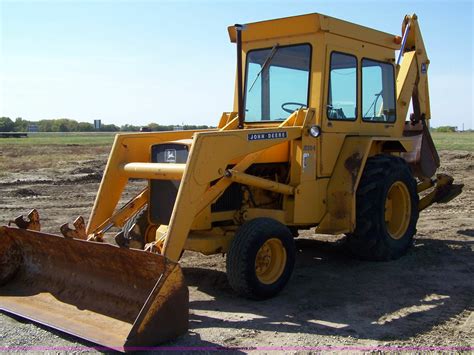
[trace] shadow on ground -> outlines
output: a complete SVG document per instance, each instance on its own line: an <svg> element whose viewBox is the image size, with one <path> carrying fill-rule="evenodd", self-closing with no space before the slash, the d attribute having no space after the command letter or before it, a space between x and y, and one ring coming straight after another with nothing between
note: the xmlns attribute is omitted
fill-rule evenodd
<svg viewBox="0 0 474 355"><path fill-rule="evenodd" d="M243 328L248 330L347 336L376 340L403 340L424 332L458 314L471 305L474 286L472 278L473 262L473 241L459 241L419 239L407 255L398 260L389 262L370 262L354 260L347 255L343 242L332 243L309 239L297 239L296 243L299 255L292 279L280 295L274 299L263 301L244 300L235 295L229 285L224 272L208 269L189 267L184 269L187 283L213 298L213 300L191 300L190 328L196 331L200 328L217 327ZM224 313L237 315L231 320L225 319Z"/></svg>

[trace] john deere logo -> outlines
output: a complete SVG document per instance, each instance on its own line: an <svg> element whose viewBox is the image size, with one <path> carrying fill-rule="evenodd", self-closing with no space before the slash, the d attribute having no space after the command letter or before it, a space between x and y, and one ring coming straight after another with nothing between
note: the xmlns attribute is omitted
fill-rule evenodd
<svg viewBox="0 0 474 355"><path fill-rule="evenodd" d="M286 130L281 132L272 132L258 133L254 133L248 134L248 141L262 140L266 140L281 139L287 138L287 134Z"/></svg>
<svg viewBox="0 0 474 355"><path fill-rule="evenodd" d="M170 163L176 163L176 150L174 149L166 149L165 152L165 162Z"/></svg>

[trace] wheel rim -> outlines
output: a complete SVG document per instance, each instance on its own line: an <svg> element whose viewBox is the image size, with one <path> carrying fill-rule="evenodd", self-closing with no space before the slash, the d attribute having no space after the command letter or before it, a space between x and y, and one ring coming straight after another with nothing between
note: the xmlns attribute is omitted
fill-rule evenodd
<svg viewBox="0 0 474 355"><path fill-rule="evenodd" d="M389 233L390 237L397 240L403 237L409 225L411 212L411 202L409 190L403 182L397 180L390 188L387 195L385 203L385 221L388 233Z"/></svg>
<svg viewBox="0 0 474 355"><path fill-rule="evenodd" d="M280 239L276 238L270 238L260 248L257 253L255 263L255 267L256 275L259 281L264 284L271 284L277 281L283 273L286 264L287 256L286 250L283 245Z"/></svg>
<svg viewBox="0 0 474 355"><path fill-rule="evenodd" d="M145 243L149 243L155 241L156 239L156 232L158 228L158 226L156 225L151 225L151 224L147 226L145 233Z"/></svg>

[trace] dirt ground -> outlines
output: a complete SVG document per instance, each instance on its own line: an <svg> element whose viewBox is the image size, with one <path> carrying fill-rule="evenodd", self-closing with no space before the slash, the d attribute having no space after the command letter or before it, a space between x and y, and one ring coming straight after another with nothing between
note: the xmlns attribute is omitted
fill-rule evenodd
<svg viewBox="0 0 474 355"><path fill-rule="evenodd" d="M295 271L288 285L277 298L261 302L244 300L234 294L227 281L225 273L225 258L219 255L208 257L186 251L183 257L182 264L190 292L190 326L189 333L166 345L206 347L283 347L290 352L291 348L332 346L338 349L372 346L470 347L474 347L474 258L474 157L472 153L459 151L441 151L442 171L452 174L457 182L465 184L463 194L448 204L432 206L421 214L414 246L407 255L396 261L379 263L359 261L350 257L345 248L344 237L315 236L311 231L302 231L296 242L298 253ZM44 231L57 233L59 224L72 221L78 214L88 217L106 160L107 152L102 151L86 160L78 160L72 155L65 161L50 167L33 168L25 173L25 168L2 171L0 175L0 224L4 223L34 206L40 211ZM91 346L88 342L0 313L0 348L24 346ZM137 182L132 185L129 196L142 186ZM3 146L2 155L8 156L8 149Z"/></svg>

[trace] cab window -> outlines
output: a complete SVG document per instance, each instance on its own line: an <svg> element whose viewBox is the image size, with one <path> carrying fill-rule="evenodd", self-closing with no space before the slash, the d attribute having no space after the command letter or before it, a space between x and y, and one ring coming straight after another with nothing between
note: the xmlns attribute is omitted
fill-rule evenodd
<svg viewBox="0 0 474 355"><path fill-rule="evenodd" d="M306 44L287 46L276 46L272 48L248 51L247 57L245 91L245 108L246 122L265 121L276 121L286 119L290 114L299 109L308 107L311 52L311 46Z"/></svg>
<svg viewBox="0 0 474 355"><path fill-rule="evenodd" d="M368 59L362 59L362 117L364 121L379 122L394 122L396 118L394 70L393 65L386 63Z"/></svg>
<svg viewBox="0 0 474 355"><path fill-rule="evenodd" d="M332 120L355 120L357 117L357 59L355 56L338 52L332 52L330 62L329 87L328 91L327 112L327 117Z"/></svg>

